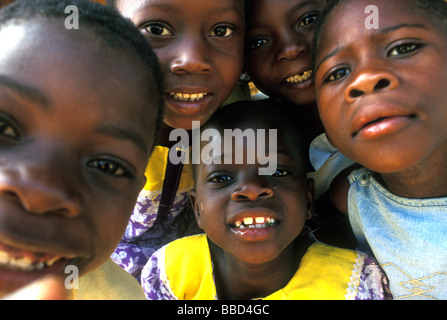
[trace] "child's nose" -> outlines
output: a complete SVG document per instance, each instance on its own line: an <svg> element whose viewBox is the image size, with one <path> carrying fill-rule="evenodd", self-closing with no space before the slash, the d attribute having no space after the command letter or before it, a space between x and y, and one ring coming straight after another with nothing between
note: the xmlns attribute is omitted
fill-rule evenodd
<svg viewBox="0 0 447 320"><path fill-rule="evenodd" d="M276 61L280 62L284 60L294 60L303 55L310 52L310 48L307 43L305 38L301 36L297 36L293 37L289 36L283 38L279 44L276 56Z"/></svg>
<svg viewBox="0 0 447 320"><path fill-rule="evenodd" d="M274 193L273 188L259 181L249 181L251 182L246 182L239 188L235 190L232 194L232 201L255 201L259 199L267 199L273 197Z"/></svg>
<svg viewBox="0 0 447 320"><path fill-rule="evenodd" d="M202 40L198 39L193 39L195 40L183 41L177 46L177 53L175 57L172 61L170 67L171 72L177 74L206 74L212 72L212 64L209 58L210 50L206 44Z"/></svg>
<svg viewBox="0 0 447 320"><path fill-rule="evenodd" d="M0 196L19 203L24 209L31 213L40 214L54 213L63 215L69 217L76 217L81 211L79 199L73 191L73 179L69 178L73 175L63 161L55 161L48 158L57 156L55 154L47 155L35 156L26 160L16 162L8 167L4 167L0 168Z"/></svg>
<svg viewBox="0 0 447 320"><path fill-rule="evenodd" d="M350 103L355 101L362 96L371 94L379 92L386 90L391 90L397 87L399 83L398 78L392 73L388 71L384 70L378 70L374 68L370 68L363 70L356 75L353 81L347 88L345 92L345 99Z"/></svg>

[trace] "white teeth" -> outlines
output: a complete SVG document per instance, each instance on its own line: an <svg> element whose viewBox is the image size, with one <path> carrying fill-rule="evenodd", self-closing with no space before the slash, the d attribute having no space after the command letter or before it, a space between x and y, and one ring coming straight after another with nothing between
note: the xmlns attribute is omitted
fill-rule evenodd
<svg viewBox="0 0 447 320"><path fill-rule="evenodd" d="M312 76L313 71L311 70L307 70L309 71L305 71L302 75L295 75L288 78L285 81L289 83L297 83L305 81L311 78Z"/></svg>
<svg viewBox="0 0 447 320"><path fill-rule="evenodd" d="M265 218L263 217L256 217L255 220L256 224L263 224L265 222Z"/></svg>
<svg viewBox="0 0 447 320"><path fill-rule="evenodd" d="M43 269L48 266L50 266L60 259L60 257L54 257L47 261L36 262L27 257L22 257L18 258L12 257L6 252L0 250L0 266L8 268L8 269L26 271L38 271Z"/></svg>
<svg viewBox="0 0 447 320"><path fill-rule="evenodd" d="M60 257L55 256L55 257L45 262L45 265L49 267L51 266L57 261L61 259Z"/></svg>
<svg viewBox="0 0 447 320"><path fill-rule="evenodd" d="M264 228L275 225L277 222L276 220L272 218L258 217L252 218L254 217L246 217L241 220L236 221L234 226L237 228L243 229L248 228Z"/></svg>
<svg viewBox="0 0 447 320"><path fill-rule="evenodd" d="M169 93L170 97L176 100L188 102L192 102L201 100L209 94L207 93L200 93L192 94L174 93Z"/></svg>
<svg viewBox="0 0 447 320"><path fill-rule="evenodd" d="M243 219L244 224L247 226L253 224L253 218L249 217L247 217Z"/></svg>

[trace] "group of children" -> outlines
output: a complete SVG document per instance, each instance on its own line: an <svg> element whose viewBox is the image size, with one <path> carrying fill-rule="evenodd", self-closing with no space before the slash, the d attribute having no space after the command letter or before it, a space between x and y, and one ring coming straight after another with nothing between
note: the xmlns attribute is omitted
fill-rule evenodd
<svg viewBox="0 0 447 320"><path fill-rule="evenodd" d="M67 266L76 266L80 276L78 286L65 293L57 279L41 293L45 299L59 290L72 299L413 299L446 299L447 268L446 215L447 182L443 175L447 132L442 117L447 100L441 89L447 84L447 3L442 0L357 0L244 0L201 1L165 0L112 0L104 6L87 1L19 0L0 11L0 149L0 296L6 296L42 277L53 275L63 278ZM348 215L359 251L322 243L307 222L324 207L327 197L340 212ZM170 132L184 128L192 142L193 120L212 137L213 147L201 141L201 163L171 161L172 151L188 159L188 144L179 149ZM242 162L238 157L241 150L221 139L228 130L253 130L253 139L242 140ZM239 77L244 71L269 99L253 102ZM276 168L268 174L260 174L262 160L249 161L249 149L255 156L266 152L276 158ZM79 30L64 28L65 8L73 3L79 8ZM378 20L376 28L364 23L371 18ZM272 129L276 140L262 139ZM376 17L364 10L373 3Z"/></svg>

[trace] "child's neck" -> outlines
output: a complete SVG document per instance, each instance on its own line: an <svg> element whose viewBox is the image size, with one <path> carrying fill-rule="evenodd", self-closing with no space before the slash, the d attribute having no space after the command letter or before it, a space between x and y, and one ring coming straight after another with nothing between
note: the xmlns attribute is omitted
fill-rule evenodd
<svg viewBox="0 0 447 320"><path fill-rule="evenodd" d="M296 272L302 257L306 252L312 241L305 239L300 239L302 242L296 241L295 246L293 243L282 252L278 257L271 261L261 264L248 264L241 261L210 242L210 246L214 268L214 276L216 285L217 295L221 300L245 300L265 297L279 290L288 284Z"/></svg>
<svg viewBox="0 0 447 320"><path fill-rule="evenodd" d="M170 134L175 128L170 127L170 126L163 122L160 127L157 141L157 145L158 145L170 148L178 142L177 140L173 141L170 141L169 138ZM191 130L187 130L189 134L189 138L191 139L191 133L190 135Z"/></svg>
<svg viewBox="0 0 447 320"><path fill-rule="evenodd" d="M446 145L439 148L428 157L415 166L411 168L394 173L380 174L381 181L384 186L394 194L402 197L419 199L430 198L447 197L447 167L445 163L447 156L447 142Z"/></svg>

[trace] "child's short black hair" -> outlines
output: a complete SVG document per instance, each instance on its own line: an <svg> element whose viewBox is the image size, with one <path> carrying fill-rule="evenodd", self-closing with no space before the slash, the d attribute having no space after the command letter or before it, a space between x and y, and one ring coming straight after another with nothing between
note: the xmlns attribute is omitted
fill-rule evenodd
<svg viewBox="0 0 447 320"><path fill-rule="evenodd" d="M439 20L447 33L447 0L407 0L405 4L412 4L424 11L435 19ZM326 6L320 15L317 24L317 28L314 35L313 50L313 70L315 67L315 61L317 50L319 49L321 37L321 31L325 25L329 17L334 10L342 3L346 2L350 2L353 0L327 0L327 4Z"/></svg>
<svg viewBox="0 0 447 320"><path fill-rule="evenodd" d="M213 114L206 124L201 127L201 131L210 128L214 128L221 130L228 128L235 128L239 123L243 123L245 119L265 119L273 125L272 129L277 129L278 138L287 139L287 146L294 148L289 152L305 172L307 169L307 162L308 153L306 149L302 132L296 121L284 110L282 105L277 103L272 99L255 101L247 100L235 102L221 108Z"/></svg>
<svg viewBox="0 0 447 320"><path fill-rule="evenodd" d="M0 30L7 26L11 25L18 24L38 18L55 18L66 19L69 14L65 13L65 8L70 5L75 5L79 11L79 28L86 27L94 33L102 40L104 44L110 47L130 54L142 62L145 67L152 75L150 84L148 82L148 90L154 90L154 85L157 93L158 105L155 133L157 133L163 117L164 100L163 79L158 59L152 49L150 44L131 21L124 18L115 10L94 2L86 0L18 0L0 10ZM61 28L65 27L63 22Z"/></svg>

